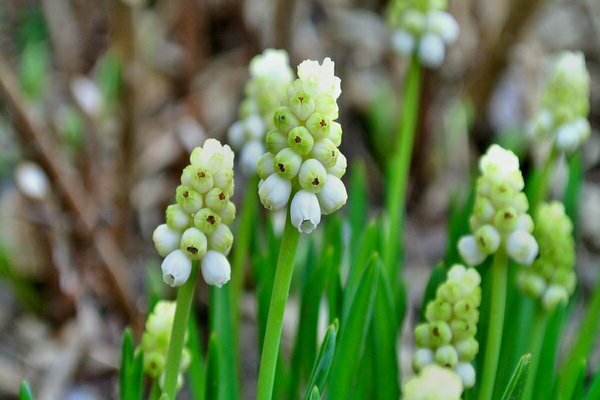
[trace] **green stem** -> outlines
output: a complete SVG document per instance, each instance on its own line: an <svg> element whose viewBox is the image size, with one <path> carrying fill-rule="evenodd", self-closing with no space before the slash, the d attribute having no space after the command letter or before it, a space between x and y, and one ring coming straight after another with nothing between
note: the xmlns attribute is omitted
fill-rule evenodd
<svg viewBox="0 0 600 400"><path fill-rule="evenodd" d="M188 326L188 322L193 299L199 265L199 261L193 261L191 273L187 281L178 290L176 308L170 339L165 368L165 373L163 389L163 394L166 394L169 400L175 400L177 381L184 342Z"/></svg>
<svg viewBox="0 0 600 400"><path fill-rule="evenodd" d="M292 226L288 212L282 239L275 275L268 314L265 337L262 351L257 388L257 400L270 400L272 396L274 382L284 314L293 272L294 262L296 252L299 239L299 233L297 229Z"/></svg>
<svg viewBox="0 0 600 400"><path fill-rule="evenodd" d="M535 177L535 181L529 199L531 214L535 216L535 211L538 205L546 199L550 188L550 182L559 153L553 148L539 171Z"/></svg>
<svg viewBox="0 0 600 400"><path fill-rule="evenodd" d="M489 286L491 289L491 307L490 312L485 355L482 382L479 399L482 400L492 400L493 392L501 346L506 302L507 280L508 265L506 251L503 247L500 247L495 255L491 273L491 281Z"/></svg>
<svg viewBox="0 0 600 400"><path fill-rule="evenodd" d="M149 397L150 400L159 400L160 396L160 388L158 382L158 378L154 379L153 379L150 392Z"/></svg>
<svg viewBox="0 0 600 400"><path fill-rule="evenodd" d="M529 352L531 353L531 359L527 381L522 398L525 400L534 399L533 394L537 375L537 371L539 364L545 335L545 331L547 323L547 312L538 305L536 311L530 338Z"/></svg>
<svg viewBox="0 0 600 400"><path fill-rule="evenodd" d="M397 146L388 166L387 176L388 182L387 186L386 207L388 218L388 229L383 251L383 259L391 282L395 282L396 267L399 251L398 243L401 229L404 220L403 216L406 200L406 191L415 134L419 109L419 102L421 83L421 67L417 57L412 57L405 81L403 107L398 129Z"/></svg>

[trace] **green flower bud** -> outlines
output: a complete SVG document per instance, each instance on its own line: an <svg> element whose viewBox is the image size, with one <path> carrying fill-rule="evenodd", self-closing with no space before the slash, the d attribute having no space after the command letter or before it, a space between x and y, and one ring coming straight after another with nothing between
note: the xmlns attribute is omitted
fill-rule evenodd
<svg viewBox="0 0 600 400"><path fill-rule="evenodd" d="M436 296L441 299L447 302L454 303L461 299L463 295L463 291L459 283L452 281L447 281L443 284L438 287Z"/></svg>
<svg viewBox="0 0 600 400"><path fill-rule="evenodd" d="M224 254L228 254L230 250L233 243L233 235L231 231L228 226L222 223L218 225L218 226L213 234L209 235L208 240L208 245L209 249L217 251Z"/></svg>
<svg viewBox="0 0 600 400"><path fill-rule="evenodd" d="M316 97L315 102L315 111L323 114L330 119L334 120L338 118L339 112L338 106L336 100L330 94L322 93Z"/></svg>
<svg viewBox="0 0 600 400"><path fill-rule="evenodd" d="M338 123L334 121L333 120L330 124L329 132L327 137L333 142L336 147L338 147L341 145L342 137L342 129L341 124Z"/></svg>
<svg viewBox="0 0 600 400"><path fill-rule="evenodd" d="M223 190L218 187L215 187L208 192L205 196L205 200L206 206L214 210L215 211L220 212L224 210L228 206L229 202L229 197Z"/></svg>
<svg viewBox="0 0 600 400"><path fill-rule="evenodd" d="M220 170L214 174L214 186L218 187L224 191L228 195L233 194L234 188L233 169L226 169L224 170Z"/></svg>
<svg viewBox="0 0 600 400"><path fill-rule="evenodd" d="M314 140L311 134L304 126L299 126L289 131L288 137L288 143L291 148L298 154L303 155L307 155L312 149L314 144Z"/></svg>
<svg viewBox="0 0 600 400"><path fill-rule="evenodd" d="M181 181L182 185L190 187L198 192L198 193L203 194L209 191L213 186L214 182L212 173L206 168L197 167L192 165L188 165L183 171L181 177Z"/></svg>
<svg viewBox="0 0 600 400"><path fill-rule="evenodd" d="M181 250L185 252L188 257L193 260L198 260L203 257L207 250L207 239L203 232L193 226L184 231L181 239L180 246Z"/></svg>
<svg viewBox="0 0 600 400"><path fill-rule="evenodd" d="M418 372L426 366L434 362L434 353L429 349L425 348L421 348L416 350L413 356L412 361L413 370Z"/></svg>
<svg viewBox="0 0 600 400"><path fill-rule="evenodd" d="M547 286L545 280L540 276L534 273L528 271L520 273L518 280L519 287L527 294L531 296L536 298L540 298L545 291Z"/></svg>
<svg viewBox="0 0 600 400"><path fill-rule="evenodd" d="M492 220L495 215L495 210L493 205L491 201L485 197L478 196L475 202L474 207L473 214L479 219L483 221L488 221Z"/></svg>
<svg viewBox="0 0 600 400"><path fill-rule="evenodd" d="M428 323L421 323L415 327L414 333L415 335L415 341L418 347L429 347L430 343L430 331Z"/></svg>
<svg viewBox="0 0 600 400"><path fill-rule="evenodd" d="M312 135L317 139L328 137L331 125L330 121L323 113L315 112L310 116L306 122L306 126Z"/></svg>
<svg viewBox="0 0 600 400"><path fill-rule="evenodd" d="M337 157L336 164L332 167L327 169L328 174L335 176L340 179L341 179L344 174L345 174L347 167L347 161L345 156L340 152Z"/></svg>
<svg viewBox="0 0 600 400"><path fill-rule="evenodd" d="M438 347L450 343L453 337L453 332L450 327L446 322L440 321L434 321L429 323L430 338L430 342L432 346Z"/></svg>
<svg viewBox="0 0 600 400"><path fill-rule="evenodd" d="M177 203L185 212L190 213L194 213L201 209L203 205L202 196L196 191L187 186L179 185L176 190L176 199Z"/></svg>
<svg viewBox="0 0 600 400"><path fill-rule="evenodd" d="M321 191L327 180L327 173L324 166L316 159L307 159L302 164L298 176L299 183L302 188L310 192L317 193Z"/></svg>
<svg viewBox="0 0 600 400"><path fill-rule="evenodd" d="M472 361L475 357L479 350L479 343L474 337L470 337L462 341L456 342L454 346L458 354L460 360L468 362Z"/></svg>
<svg viewBox="0 0 600 400"><path fill-rule="evenodd" d="M267 152L258 160L257 167L257 172L260 179L264 180L274 172L274 158L273 153Z"/></svg>
<svg viewBox="0 0 600 400"><path fill-rule="evenodd" d="M297 118L294 114L289 107L282 106L276 109L274 113L273 120L275 126L278 130L284 134L286 134L292 129L300 124Z"/></svg>
<svg viewBox="0 0 600 400"><path fill-rule="evenodd" d="M513 207L507 207L499 210L496 214L494 218L494 224L499 231L508 232L513 231L518 222L518 215L516 211Z"/></svg>
<svg viewBox="0 0 600 400"><path fill-rule="evenodd" d="M426 308L426 316L427 320L432 321L447 321L451 318L452 314L452 309L451 305L447 302L438 299L429 303Z"/></svg>
<svg viewBox="0 0 600 400"><path fill-rule="evenodd" d="M469 298L465 298L460 300L454 304L453 309L455 317L466 320L476 323L478 319L478 315L477 307L473 303L473 301Z"/></svg>
<svg viewBox="0 0 600 400"><path fill-rule="evenodd" d="M435 361L440 365L449 368L454 368L458 362L458 355L456 349L451 345L444 345L437 349L435 355Z"/></svg>
<svg viewBox="0 0 600 400"><path fill-rule="evenodd" d="M297 175L302 163L302 157L290 148L285 148L278 153L274 158L273 167L277 173L284 178L288 179L288 180L293 178Z"/></svg>
<svg viewBox="0 0 600 400"><path fill-rule="evenodd" d="M165 362L165 355L157 351L154 351L145 353L143 361L144 365L144 370L147 374L153 378L156 378L160 376L164 370Z"/></svg>
<svg viewBox="0 0 600 400"><path fill-rule="evenodd" d="M553 311L559 303L567 304L569 296L567 292L564 287L557 285L551 285L546 291L542 299L542 302L545 309L549 311Z"/></svg>
<svg viewBox="0 0 600 400"><path fill-rule="evenodd" d="M311 152L311 157L316 159L322 163L325 168L331 168L335 166L339 152L339 151L332 141L326 138L324 138L317 141L314 145Z"/></svg>
<svg viewBox="0 0 600 400"><path fill-rule="evenodd" d="M473 337L476 333L477 329L475 323L464 320L457 319L452 321L451 321L450 325L452 334L454 341L461 341L466 339L469 337Z"/></svg>
<svg viewBox="0 0 600 400"><path fill-rule="evenodd" d="M475 234L475 237L479 247L484 253L489 254L496 252L500 244L501 237L497 230L491 225L485 225L480 227Z"/></svg>
<svg viewBox="0 0 600 400"><path fill-rule="evenodd" d="M216 212L209 208L203 208L195 214L194 219L194 225L199 229L206 235L211 235L216 229L221 222L221 218Z"/></svg>
<svg viewBox="0 0 600 400"><path fill-rule="evenodd" d="M221 216L222 223L227 224L231 224L233 221L235 217L236 213L236 208L234 203L230 201L229 201L227 205L223 210L219 212L220 218Z"/></svg>
<svg viewBox="0 0 600 400"><path fill-rule="evenodd" d="M190 224L190 216L182 207L177 204L172 204L167 207L166 212L166 223L169 227L178 231L182 231L187 228Z"/></svg>
<svg viewBox="0 0 600 400"><path fill-rule="evenodd" d="M265 138L267 149L270 153L275 154L287 147L288 143L287 139L287 135L285 135L277 129L275 129L268 132Z"/></svg>
<svg viewBox="0 0 600 400"><path fill-rule="evenodd" d="M305 120L314 112L315 108L315 100L307 93L303 90L297 90L289 99L290 108L297 117L301 120Z"/></svg>

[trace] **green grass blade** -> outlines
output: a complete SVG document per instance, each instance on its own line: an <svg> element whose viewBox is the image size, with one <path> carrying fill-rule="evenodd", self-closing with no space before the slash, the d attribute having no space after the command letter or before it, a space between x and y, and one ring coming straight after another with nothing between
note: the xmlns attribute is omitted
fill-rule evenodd
<svg viewBox="0 0 600 400"><path fill-rule="evenodd" d="M208 345L206 368L206 392L205 399L217 399L220 388L219 385L219 369L218 365L220 361L218 352L219 340L215 334L211 334Z"/></svg>
<svg viewBox="0 0 600 400"><path fill-rule="evenodd" d="M336 342L336 338L338 330L338 322L337 320L330 324L324 336L320 351L314 365L308 381L307 388L314 388L304 396L305 400L311 398L315 387L321 392L324 392L324 388L335 353Z"/></svg>
<svg viewBox="0 0 600 400"><path fill-rule="evenodd" d="M366 268L361 279L346 318L342 321L340 329L340 336L333 362L329 383L328 399L332 400L348 398L356 381L355 380L370 326L375 303L379 276L383 267L381 260L377 255Z"/></svg>
<svg viewBox="0 0 600 400"><path fill-rule="evenodd" d="M544 338L535 379L534 394L534 398L542 400L550 398L552 388L554 387L556 379L556 367L558 355L558 350L562 333L563 324L565 319L565 305L561 303L550 316L544 334Z"/></svg>
<svg viewBox="0 0 600 400"><path fill-rule="evenodd" d="M529 366L531 359L531 354L527 353L521 357L511 377L502 397L502 400L520 400L526 384L529 370Z"/></svg>
<svg viewBox="0 0 600 400"><path fill-rule="evenodd" d="M367 221L368 203L365 165L360 161L353 164L350 177L350 190L348 204L349 219L351 231L351 243L359 243L363 231ZM357 246L351 246L350 251L351 260L354 261L358 248Z"/></svg>
<svg viewBox="0 0 600 400"><path fill-rule="evenodd" d="M201 337L196 315L193 311L190 315L189 326L189 336L188 345L191 355L191 361L187 373L190 391L194 400L204 400L206 392L206 367L201 346Z"/></svg>
<svg viewBox="0 0 600 400"><path fill-rule="evenodd" d="M576 400L583 399L584 395L584 387L586 375L587 364L586 359L582 359L578 365L576 379L574 387L574 391L571 399Z"/></svg>
<svg viewBox="0 0 600 400"><path fill-rule="evenodd" d="M320 400L321 398L321 396L319 390L316 386L313 386L312 390L310 392L310 396L306 399L311 400Z"/></svg>
<svg viewBox="0 0 600 400"><path fill-rule="evenodd" d="M123 334L121 353L121 357L119 381L120 399L123 400L133 400L134 388L134 382L132 382L130 378L133 372L134 356L134 348L132 332L130 328L126 328Z"/></svg>
<svg viewBox="0 0 600 400"><path fill-rule="evenodd" d="M28 382L29 381L23 380L20 385L19 396L19 400L34 400L34 396L33 396L31 388Z"/></svg>
<svg viewBox="0 0 600 400"><path fill-rule="evenodd" d="M600 399L600 372L596 372L596 373L593 378L587 393L586 392L585 400L593 400Z"/></svg>

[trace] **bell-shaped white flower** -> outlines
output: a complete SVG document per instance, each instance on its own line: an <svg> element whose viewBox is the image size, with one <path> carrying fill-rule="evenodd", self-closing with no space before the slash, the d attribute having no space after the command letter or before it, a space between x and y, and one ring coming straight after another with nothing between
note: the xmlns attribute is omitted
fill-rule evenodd
<svg viewBox="0 0 600 400"><path fill-rule="evenodd" d="M435 34L427 33L420 40L418 48L420 59L424 65L430 68L437 68L442 64L445 54L445 48L444 43L441 37Z"/></svg>
<svg viewBox="0 0 600 400"><path fill-rule="evenodd" d="M300 79L316 86L316 91L314 95L325 93L331 95L335 100L341 95L341 79L335 76L334 69L335 63L328 57L326 57L321 66L317 61L311 60L304 60L298 67L297 71Z"/></svg>
<svg viewBox="0 0 600 400"><path fill-rule="evenodd" d="M259 195L262 205L269 210L279 210L286 206L290 196L292 188L292 185L290 181L274 173L268 177L261 183L259 183Z"/></svg>
<svg viewBox="0 0 600 400"><path fill-rule="evenodd" d="M155 248L161 257L166 257L170 253L180 247L181 234L176 230L171 228L166 224L159 225L154 231L152 237L154 244Z"/></svg>
<svg viewBox="0 0 600 400"><path fill-rule="evenodd" d="M240 165L243 172L247 175L254 174L257 169L257 165L258 161L262 156L265 152L264 147L261 142L256 140L252 140L245 144L241 151L240 160Z"/></svg>
<svg viewBox="0 0 600 400"><path fill-rule="evenodd" d="M345 186L341 180L335 176L329 174L326 181L321 191L317 195L321 209L321 212L325 215L331 214L341 208L346 202L348 197Z"/></svg>
<svg viewBox="0 0 600 400"><path fill-rule="evenodd" d="M546 310L554 310L559 303L567 304L569 298L569 294L563 286L553 284L548 287L542 298L542 302Z"/></svg>
<svg viewBox="0 0 600 400"><path fill-rule="evenodd" d="M465 388L470 388L474 386L476 379L476 373L474 368L471 363L459 363L454 370L460 377Z"/></svg>
<svg viewBox="0 0 600 400"><path fill-rule="evenodd" d="M420 348L415 351L412 360L412 366L415 371L419 371L428 365L432 364L434 361L434 354L432 350L428 348Z"/></svg>
<svg viewBox="0 0 600 400"><path fill-rule="evenodd" d="M262 55L254 57L250 63L250 73L252 77L262 77L281 82L288 82L292 80L292 71L289 65L288 53L284 50L266 49Z"/></svg>
<svg viewBox="0 0 600 400"><path fill-rule="evenodd" d="M391 42L393 47L399 54L404 55L410 55L413 51L415 47L415 40L413 36L405 30L401 29L396 29L393 33L391 38Z"/></svg>
<svg viewBox="0 0 600 400"><path fill-rule="evenodd" d="M453 371L447 368L441 367L435 364L432 364L427 366L421 371L419 375L412 378L404 385L403 392L403 400L427 400L431 399L448 400L460 400L463 390L461 378Z"/></svg>
<svg viewBox="0 0 600 400"><path fill-rule="evenodd" d="M291 223L295 227L302 233L310 234L314 231L320 222L321 218L321 210L317 196L313 193L303 190L299 190L294 196L291 203L290 210Z"/></svg>
<svg viewBox="0 0 600 400"><path fill-rule="evenodd" d="M201 272L206 283L217 287L221 287L230 280L231 270L230 264L226 257L222 253L213 250L209 250L202 259L201 264Z"/></svg>
<svg viewBox="0 0 600 400"><path fill-rule="evenodd" d="M562 151L566 153L571 153L576 150L579 144L579 131L577 125L571 123L565 124L559 127L556 133L556 146Z"/></svg>
<svg viewBox="0 0 600 400"><path fill-rule="evenodd" d="M447 11L431 11L427 16L427 24L430 31L440 36L445 43L448 44L452 43L457 40L459 33L459 26L455 19Z"/></svg>
<svg viewBox="0 0 600 400"><path fill-rule="evenodd" d="M167 284L173 287L177 287L183 285L188 279L190 275L192 266L192 262L183 251L178 249L170 253L163 261L161 265L163 276L163 281Z"/></svg>
<svg viewBox="0 0 600 400"><path fill-rule="evenodd" d="M229 143L234 149L239 150L245 142L245 129L242 121L237 121L231 125L231 126L228 130L227 138Z"/></svg>
<svg viewBox="0 0 600 400"><path fill-rule="evenodd" d="M506 243L506 248L509 255L517 262L524 265L530 265L534 260L538 253L538 245L534 237L529 233L525 231L513 231L508 237Z"/></svg>
<svg viewBox="0 0 600 400"><path fill-rule="evenodd" d="M260 140L263 138L266 131L266 127L264 122L262 118L257 114L253 114L246 118L243 122L247 138L251 140Z"/></svg>
<svg viewBox="0 0 600 400"><path fill-rule="evenodd" d="M481 263L486 258L486 254L482 252L477 243L475 236L471 235L466 235L468 236L464 236L459 240L458 245L459 252L466 263L472 266L475 266Z"/></svg>

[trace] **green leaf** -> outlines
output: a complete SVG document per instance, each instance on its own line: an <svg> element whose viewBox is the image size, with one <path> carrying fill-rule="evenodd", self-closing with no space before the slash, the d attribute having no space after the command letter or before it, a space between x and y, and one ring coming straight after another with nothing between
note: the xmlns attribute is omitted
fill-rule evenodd
<svg viewBox="0 0 600 400"><path fill-rule="evenodd" d="M219 373L218 366L219 362L218 355L218 350L219 342L218 338L215 334L211 334L208 345L207 359L206 364L207 365L206 372L206 392L205 399L216 399L218 395L219 389L219 379L218 375Z"/></svg>
<svg viewBox="0 0 600 400"><path fill-rule="evenodd" d="M348 198L348 206L351 235L351 243L359 243L363 231L367 221L368 205L366 177L364 162L358 161L353 164L350 177L350 192ZM357 246L350 246L351 260L354 260L358 250Z"/></svg>
<svg viewBox="0 0 600 400"><path fill-rule="evenodd" d="M584 386L586 374L587 364L586 359L581 359L578 367L575 384L572 399L578 400L583 398L584 390Z"/></svg>
<svg viewBox="0 0 600 400"><path fill-rule="evenodd" d="M531 359L531 354L527 353L522 356L519 361L511 377L502 397L502 400L520 400L526 384L529 370L529 366Z"/></svg>
<svg viewBox="0 0 600 400"><path fill-rule="evenodd" d="M351 296L353 300L345 319L341 322L340 336L333 362L329 383L328 399L332 400L348 398L356 382L355 377L359 367L371 321L376 298L379 276L383 267L381 259L376 255L371 261L362 275L355 296Z"/></svg>
<svg viewBox="0 0 600 400"><path fill-rule="evenodd" d="M31 388L28 382L29 381L23 380L20 385L19 398L19 400L34 400L34 396L33 396Z"/></svg>
<svg viewBox="0 0 600 400"><path fill-rule="evenodd" d="M315 388L320 392L324 392L325 385L334 356L336 344L336 338L339 324L336 319L332 324L330 324L324 336L320 351L314 365L308 381L307 388L314 388L304 396L305 400L311 398Z"/></svg>
<svg viewBox="0 0 600 400"><path fill-rule="evenodd" d="M538 367L536 374L534 387L535 399L540 399L542 400L550 398L550 393L555 384L556 378L556 369L558 350L560 342L565 314L565 304L560 304L551 314L544 333L544 339L540 355ZM582 397L578 397L580 400Z"/></svg>
<svg viewBox="0 0 600 400"><path fill-rule="evenodd" d="M600 399L600 372L596 372L592 380L592 382L586 395L585 400L595 400Z"/></svg>
<svg viewBox="0 0 600 400"><path fill-rule="evenodd" d="M569 170L568 181L564 193L563 201L565 206L566 215L567 214L573 223L574 227L573 231L577 237L579 231L577 227L579 219L579 203L580 195L583 179L583 167L580 154L581 153L577 152L568 160Z"/></svg>
<svg viewBox="0 0 600 400"><path fill-rule="evenodd" d="M313 386L312 390L310 391L310 395L308 398L308 400L320 400L321 398L321 396L319 390L316 386Z"/></svg>
<svg viewBox="0 0 600 400"><path fill-rule="evenodd" d="M130 328L126 328L123 334L120 370L120 398L123 400L133 400L134 384L130 379L133 372L134 354L133 336Z"/></svg>
<svg viewBox="0 0 600 400"><path fill-rule="evenodd" d="M188 346L191 356L191 361L187 373L190 391L194 400L204 400L206 392L206 367L204 363L204 357L200 343L201 343L201 339L200 332L196 316L194 312L190 313L189 328L189 335Z"/></svg>

